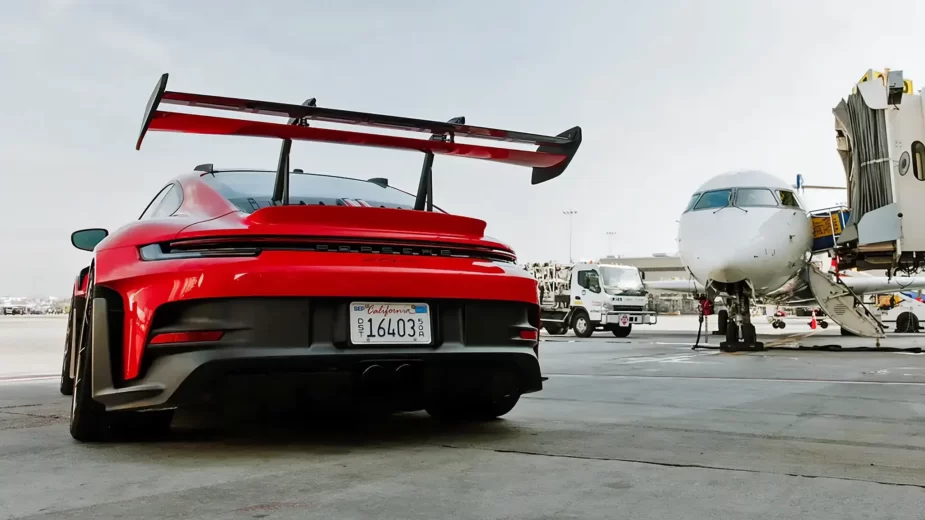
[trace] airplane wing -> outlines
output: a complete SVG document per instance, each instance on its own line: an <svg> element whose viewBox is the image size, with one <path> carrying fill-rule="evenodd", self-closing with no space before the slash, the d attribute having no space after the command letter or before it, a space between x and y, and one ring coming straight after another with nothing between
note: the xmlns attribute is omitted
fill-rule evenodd
<svg viewBox="0 0 925 520"><path fill-rule="evenodd" d="M643 282L647 290L651 292L672 292L695 293L701 294L705 292L704 286L692 278L685 280L667 280L647 281Z"/></svg>

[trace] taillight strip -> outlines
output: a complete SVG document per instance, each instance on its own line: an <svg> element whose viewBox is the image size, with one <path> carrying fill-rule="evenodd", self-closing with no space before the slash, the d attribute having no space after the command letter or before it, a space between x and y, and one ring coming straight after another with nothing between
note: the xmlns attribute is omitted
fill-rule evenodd
<svg viewBox="0 0 925 520"><path fill-rule="evenodd" d="M175 344L180 343L209 342L219 341L224 335L224 331L187 331L185 332L175 332L161 333L156 335L150 340L149 344L154 345Z"/></svg>
<svg viewBox="0 0 925 520"><path fill-rule="evenodd" d="M368 253L445 257L464 257L516 263L516 257L512 252L481 246L473 246L458 244L418 242L412 241L386 242L364 239L346 239L340 238L271 236L239 237L213 237L179 240L167 244L169 250L186 251L206 251L213 248L239 248L286 249L305 250L321 252Z"/></svg>

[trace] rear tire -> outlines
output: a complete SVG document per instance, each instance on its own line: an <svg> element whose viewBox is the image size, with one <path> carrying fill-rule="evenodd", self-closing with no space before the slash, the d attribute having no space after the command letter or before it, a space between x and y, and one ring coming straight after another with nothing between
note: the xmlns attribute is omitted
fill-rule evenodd
<svg viewBox="0 0 925 520"><path fill-rule="evenodd" d="M493 399L482 397L477 397L450 399L451 398L442 399L425 407L425 411L434 419L446 421L486 421L496 419L508 413L515 407L519 400L520 394L509 394L502 397Z"/></svg>
<svg viewBox="0 0 925 520"><path fill-rule="evenodd" d="M108 418L104 406L92 399L92 372L91 368L92 354L91 342L92 334L93 298L93 269L89 274L87 297L81 333L77 346L77 363L72 394L72 403L70 419L70 432L73 438L81 442L97 442L105 439L109 426Z"/></svg>
<svg viewBox="0 0 925 520"><path fill-rule="evenodd" d="M619 338L624 338L630 335L632 328L631 324L624 327L622 326L616 326L610 330L613 334L613 335Z"/></svg>
<svg viewBox="0 0 925 520"><path fill-rule="evenodd" d="M583 338L588 338L593 335L595 327L591 322L587 313L582 311L576 313L572 321L572 327L576 336Z"/></svg>
<svg viewBox="0 0 925 520"><path fill-rule="evenodd" d="M72 295L68 318L65 341L65 346L62 365L62 369L60 385L60 394L68 396L73 394L74 381L70 376L71 347L73 330L74 298Z"/></svg>
<svg viewBox="0 0 925 520"><path fill-rule="evenodd" d="M72 403L70 421L70 432L73 438L81 442L98 442L108 440L113 436L119 439L132 439L158 437L168 432L173 416L173 410L145 412L107 412L104 406L92 399L92 342L94 273L92 269L89 274L87 298L77 351L77 363L72 394Z"/></svg>

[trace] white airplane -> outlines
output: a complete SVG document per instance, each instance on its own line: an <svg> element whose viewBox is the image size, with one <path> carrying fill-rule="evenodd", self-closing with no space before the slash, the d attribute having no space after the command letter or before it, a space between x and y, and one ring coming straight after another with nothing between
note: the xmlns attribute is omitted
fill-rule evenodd
<svg viewBox="0 0 925 520"><path fill-rule="evenodd" d="M836 277L811 264L813 235L811 216L803 204L798 190L773 175L758 171L736 171L719 175L706 182L693 194L679 220L678 240L680 260L690 275L690 280L665 280L645 282L648 290L686 292L709 298L723 297L727 308L718 312L719 332L727 337L720 347L726 350L759 350L764 347L757 339L749 308L756 303L818 305L832 321L841 326L843 333L880 338L885 337L883 326L856 296L866 293L888 293L925 288L925 277Z"/></svg>

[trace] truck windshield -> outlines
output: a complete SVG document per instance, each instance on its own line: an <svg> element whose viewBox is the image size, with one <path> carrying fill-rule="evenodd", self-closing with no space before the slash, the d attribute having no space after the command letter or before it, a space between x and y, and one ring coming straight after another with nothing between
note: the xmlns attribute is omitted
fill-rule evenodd
<svg viewBox="0 0 925 520"><path fill-rule="evenodd" d="M607 289L628 290L639 289L643 286L637 269L630 267L601 265L600 268L603 288Z"/></svg>

